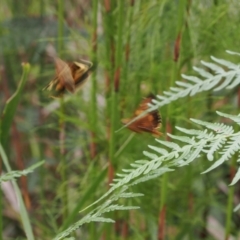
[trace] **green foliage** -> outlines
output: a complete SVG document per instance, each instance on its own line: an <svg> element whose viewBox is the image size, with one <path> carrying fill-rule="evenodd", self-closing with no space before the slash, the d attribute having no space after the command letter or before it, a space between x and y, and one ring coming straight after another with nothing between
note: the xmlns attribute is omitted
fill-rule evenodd
<svg viewBox="0 0 240 240"><path fill-rule="evenodd" d="M201 61L202 65L208 69L208 72L202 68L193 67L194 71L198 73L202 78L182 74L182 77L187 81L176 81L176 85L179 87L170 87L170 91L166 91L163 96L157 96L161 101L154 101L155 105L153 108L149 109L149 111L163 106L188 95L192 96L203 91L213 90L214 91L219 91L223 89L231 89L237 86L240 82L239 73L240 73L239 66L231 62L213 57L210 58L216 63L212 63ZM232 53L229 50L228 53ZM236 54L235 52L231 54ZM224 69L224 67L228 69Z"/></svg>
<svg viewBox="0 0 240 240"><path fill-rule="evenodd" d="M9 133L10 129L19 101L21 98L22 93L27 80L28 74L30 69L30 65L28 64L24 64L23 67L23 72L22 77L20 81L19 85L16 91L12 96L7 102L4 109L2 118L0 124L1 122L0 128L0 141L4 148L5 147L8 141Z"/></svg>
<svg viewBox="0 0 240 240"><path fill-rule="evenodd" d="M17 184L13 178L12 182L17 199L19 205L21 220L27 239L33 240L35 239L33 233L29 218L28 213L25 206L20 190ZM7 157L1 144L0 145L0 154L2 161L6 168L8 172L9 173L11 174L12 173L8 158Z"/></svg>
<svg viewBox="0 0 240 240"><path fill-rule="evenodd" d="M6 174L1 179L11 179L21 207L19 213L11 214L1 213L0 232L5 238L52 239L132 239L213 239L220 231L225 238L239 237L239 193L238 184L240 173L238 165L239 141L239 56L239 2L226 0L208 1L172 1L168 0L132 1L88 1L80 0L51 2L29 0L26 4L4 1L0 9L0 72L0 107L4 113L1 119L1 137L2 150L3 169ZM42 90L55 76L53 58L57 56L68 62L84 59L93 61L93 73L81 91L73 95L67 94L60 101L48 98ZM121 124L121 119L132 117L140 101L150 93L157 95L146 114L153 109L159 109L162 119L162 137L155 139L149 134L134 134ZM9 191L3 190L0 201L6 213L12 210L11 202L7 197ZM31 62L31 72L26 64L20 85L20 62ZM23 178L41 159L45 159L45 164ZM24 203L30 208L31 219L24 207ZM212 226L212 220L219 224L216 228ZM13 234L5 234L10 226ZM24 202L17 185L21 186ZM31 202L28 206L27 194ZM225 48L234 50L225 52ZM14 95L16 86L20 86ZM22 184L24 178L27 184Z"/></svg>
<svg viewBox="0 0 240 240"><path fill-rule="evenodd" d="M28 168L23 170L24 171L12 171L2 175L0 178L0 183L5 181L9 181L22 176L26 176L28 174L33 172L35 168L39 167L40 166L45 162L43 161L38 163L37 163L32 166Z"/></svg>
<svg viewBox="0 0 240 240"><path fill-rule="evenodd" d="M175 170L172 168L184 167L200 157L202 154L206 155L208 160L212 162L214 153L218 152L221 156L212 166L202 173L206 173L222 165L225 161L230 160L234 153L239 152L240 148L240 132L234 132L233 127L220 123L205 122L200 120L192 119L196 124L204 126L204 130L176 128L185 134L185 136L179 136L168 134L171 138L180 142L180 145L174 142L155 140L163 146L164 148L157 146L148 146L154 152L143 151L144 155L149 159L145 160L138 160L131 164L132 169L122 169L123 173L117 173L118 178L115 178L111 188L98 200L89 206L90 207L98 203L112 193L114 194L101 205L94 210L80 221L74 224L74 227L71 227L59 235L56 239L61 239L69 234L84 223L88 223L92 221L100 221L98 217L105 213L110 211L135 209L132 207L126 207L115 205L111 205L113 202L126 197L130 198L142 196L141 194L127 193L125 191L132 186L158 177L167 172ZM218 112L218 114L224 117L230 118L238 124L240 123L240 116L231 115ZM235 184L240 178L240 171L239 169L232 181L231 185ZM120 193L114 193L120 188ZM111 222L111 219L102 219L105 220Z"/></svg>

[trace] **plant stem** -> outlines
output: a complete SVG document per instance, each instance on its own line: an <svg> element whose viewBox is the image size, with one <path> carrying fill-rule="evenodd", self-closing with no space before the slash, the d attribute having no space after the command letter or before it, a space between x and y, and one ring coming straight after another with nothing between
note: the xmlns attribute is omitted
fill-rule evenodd
<svg viewBox="0 0 240 240"><path fill-rule="evenodd" d="M170 87L173 86L174 82L177 78L179 69L179 59L181 47L181 40L182 30L184 23L185 5L185 1L180 1L179 4L180 4L178 12L178 25L176 31L176 35L174 53L174 59L172 67L172 74L170 82ZM165 221L164 217L166 216L167 207L166 202L167 204L166 198L167 200L167 191L168 177L168 173L165 173L162 180L161 190L160 215L161 216L162 216L164 211L164 216L160 218L159 229L162 229L162 232L160 234L158 239L160 240L164 239L165 235L164 223ZM175 122L170 118L173 114L173 108L172 104L169 104L167 110L167 116L169 116L169 120L167 121L167 125L166 129L169 129L171 134L172 134L173 128L174 130Z"/></svg>
<svg viewBox="0 0 240 240"><path fill-rule="evenodd" d="M45 12L45 5L44 0L41 0L39 1L40 7L39 6L40 12L40 16L43 17Z"/></svg>
<svg viewBox="0 0 240 240"><path fill-rule="evenodd" d="M116 120L119 113L118 104L118 98L120 85L121 73L122 53L123 40L122 35L122 31L124 22L123 21L124 1L119 0L118 3L119 4L118 9L118 19L117 21L118 25L117 38L116 45L117 43L116 52L116 62L115 67L114 78L111 84L111 115L110 120L111 124L110 133L109 157L109 158L113 165L115 165L116 161L115 157L114 156L116 149L116 133L115 135L116 127Z"/></svg>
<svg viewBox="0 0 240 240"><path fill-rule="evenodd" d="M103 1L103 5L104 13L103 11L104 30L105 36L106 66L106 88L107 110L107 119L108 123L107 130L107 138L109 142L108 147L108 183L111 183L114 175L113 156L115 148L115 144L114 129L114 123L115 121L112 110L115 112L114 106L115 104L114 81L114 77L115 55L115 50L114 52L115 44L114 38L115 32L115 27L114 29L115 20L113 17L113 11L115 8L116 2L108 0ZM101 237L106 240L108 239L112 239L113 228L109 224L105 226L104 231Z"/></svg>
<svg viewBox="0 0 240 240"><path fill-rule="evenodd" d="M59 135L60 155L60 167L61 181L63 185L63 196L62 194L63 202L63 217L65 220L68 215L68 201L67 180L67 167L65 153L65 122L64 115L65 111L64 102L64 97L60 98L60 108L59 129ZM64 45L63 39L64 19L64 1L62 0L58 0L58 54L60 58L61 56L63 51Z"/></svg>
<svg viewBox="0 0 240 240"><path fill-rule="evenodd" d="M108 154L109 168L109 176L113 175L112 171L114 171L113 166L113 156L115 149L115 135L114 137L115 129L115 118L114 114L116 109L115 108L116 102L115 104L116 99L114 85L114 74L115 58L115 54L114 50L115 46L114 37L114 31L115 29L113 28L115 19L113 18L112 13L113 6L111 5L109 0L107 2L107 0L103 3L105 3L104 25L105 29L106 41L105 50L106 48L107 62L107 87L106 85L107 92L106 92L108 100L108 115L110 119L110 125L108 130L107 131L109 134L108 139L109 137L109 150ZM109 182L113 181L109 178Z"/></svg>
<svg viewBox="0 0 240 240"><path fill-rule="evenodd" d="M128 145L132 139L135 135L137 133L131 133L127 139L125 142L124 140L124 142L115 154L114 157L115 158L117 158L125 148L127 145L128 147Z"/></svg>
<svg viewBox="0 0 240 240"><path fill-rule="evenodd" d="M92 75L92 79L91 98L91 106L90 110L91 110L90 114L91 128L91 138L90 149L90 153L92 160L96 155L96 145L95 141L97 128L97 101L96 97L97 91L97 80L96 75L97 55L97 29L98 9L98 0L94 0L93 3L93 23L92 42L92 60L95 71L93 71Z"/></svg>
<svg viewBox="0 0 240 240"><path fill-rule="evenodd" d="M233 204L234 190L234 186L229 186L228 200L227 207L226 225L225 230L225 240L228 240L231 229L231 222L233 211Z"/></svg>
<svg viewBox="0 0 240 240"><path fill-rule="evenodd" d="M92 160L96 157L97 153L96 146L97 126L97 101L96 97L97 93L97 76L96 78L97 72L97 33L98 13L98 0L93 0L93 18L92 23L93 27L92 34L92 50L91 55L92 53L91 59L93 63L93 66L94 70L92 74L91 81L92 85L91 92L91 98L90 117L91 133L90 152L91 160ZM97 234L96 227L95 223L91 223L90 226L90 239L95 239L97 238Z"/></svg>
<svg viewBox="0 0 240 240"><path fill-rule="evenodd" d="M64 46L63 43L64 27L64 1L62 0L58 0L58 53L59 57L61 57Z"/></svg>
<svg viewBox="0 0 240 240"><path fill-rule="evenodd" d="M27 237L27 239L32 240L34 240L34 236L32 230L29 217L23 201L23 199L19 188L15 180L10 181L12 182L16 195L19 204L19 208L22 222L25 233ZM10 166L9 161L3 148L0 142L0 155L4 165L7 171L9 172L12 170Z"/></svg>
<svg viewBox="0 0 240 240"><path fill-rule="evenodd" d="M60 153L60 167L61 181L63 185L63 196L62 194L63 200L63 205L64 203L63 210L64 208L63 212L64 220L68 215L68 197L67 178L67 164L65 154L65 129L64 110L64 97L60 98L60 112L61 112L59 120L59 128L60 132L59 135Z"/></svg>
<svg viewBox="0 0 240 240"><path fill-rule="evenodd" d="M231 228L231 223L233 212L233 207L234 189L234 184L233 186L229 186L228 194L227 209L226 223L225 230L225 240L228 240L230 234ZM236 168L237 156L234 156L232 159L230 169L230 182L231 182L233 178L236 173Z"/></svg>
<svg viewBox="0 0 240 240"><path fill-rule="evenodd" d="M128 7L128 15L129 17L127 27L126 25L127 30L126 37L125 54L125 60L123 65L122 74L121 87L120 92L121 90L121 96L125 98L125 97L127 94L127 84L128 72L128 68L130 53L131 35L131 28L133 20L133 10L134 2L135 1L131 0L130 7ZM121 106L124 108L124 105Z"/></svg>

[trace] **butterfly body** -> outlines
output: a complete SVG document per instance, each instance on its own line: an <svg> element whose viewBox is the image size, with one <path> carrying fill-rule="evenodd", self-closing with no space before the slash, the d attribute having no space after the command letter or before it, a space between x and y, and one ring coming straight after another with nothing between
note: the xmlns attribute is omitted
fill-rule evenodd
<svg viewBox="0 0 240 240"><path fill-rule="evenodd" d="M158 130L161 126L161 121L162 123L161 117L157 110L152 111L147 113L141 117L132 122L131 121L135 118L136 118L142 114L150 107L147 105L153 101L151 100L155 98L152 94L142 101L135 112L133 117L129 119L123 119L122 122L123 124L127 124L131 122L127 127L131 130L137 133L139 133L146 132L151 133L155 136L158 137L162 135Z"/></svg>
<svg viewBox="0 0 240 240"><path fill-rule="evenodd" d="M55 58L56 71L56 75L55 78L42 90L47 90L52 92L52 97L53 97L57 98L62 96L66 91L67 90L72 93L73 93L77 90L82 87L85 82L87 81L88 77L90 74L90 69L92 65L92 63L84 60L80 60L80 62L77 62L67 63L59 58Z"/></svg>

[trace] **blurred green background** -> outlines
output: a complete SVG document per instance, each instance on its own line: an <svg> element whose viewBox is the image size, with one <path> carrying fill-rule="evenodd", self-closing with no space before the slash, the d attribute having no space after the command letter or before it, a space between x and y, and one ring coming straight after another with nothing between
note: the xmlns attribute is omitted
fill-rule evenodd
<svg viewBox="0 0 240 240"><path fill-rule="evenodd" d="M45 164L26 177L22 177L18 181L29 216L35 239L51 239L87 213L79 211L97 199L107 191L114 175L134 161L143 157L142 151L147 149L147 146L156 144L154 137L149 134L133 134L129 129L117 130L122 127L121 119L131 117L140 101L150 93L160 95L174 85L174 81L181 80L181 74L195 74L191 67L200 65L200 60L209 61L211 55L237 63L237 58L226 54L225 50L240 51L240 2L236 0L151 0L147 1L121 0L71 0L67 1L31 0L18 1L10 0L1 0L0 12L0 108L2 112L8 99L16 90L22 74L21 62L30 63L30 71L4 148L13 169L20 170L44 159ZM111 216L117 223L90 223L72 233L73 239L113 239L150 240L173 239L224 239L224 235L236 239L240 238L240 213L229 213L229 187L235 166L230 162L205 175L199 174L213 164L204 158L200 158L187 167L180 168L164 177L135 186L135 191L143 193L144 197L132 199L125 204L141 206L140 210L125 212L116 212ZM218 110L232 114L238 113L239 103L238 88L232 90L217 92L204 92L193 97L184 98L159 109L162 119L162 139L167 139L166 132L178 134L175 125L192 129L189 118L197 118L207 121L218 122L221 118L214 112ZM49 98L49 94L41 90L55 77L55 69L53 57L59 57L67 62L77 61L83 59L93 62L92 74L85 86L75 94L66 94L62 100ZM2 239L26 239L19 216L12 186L2 187ZM233 207L239 200L239 188L236 184ZM229 231L227 235L225 233L227 215L231 217Z"/></svg>

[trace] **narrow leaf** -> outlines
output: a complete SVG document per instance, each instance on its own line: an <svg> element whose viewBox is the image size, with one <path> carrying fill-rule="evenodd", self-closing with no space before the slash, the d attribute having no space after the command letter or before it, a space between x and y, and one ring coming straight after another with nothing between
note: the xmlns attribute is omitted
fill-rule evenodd
<svg viewBox="0 0 240 240"><path fill-rule="evenodd" d="M236 87L240 82L240 75L238 75L230 85L228 85L227 89L231 89Z"/></svg>
<svg viewBox="0 0 240 240"><path fill-rule="evenodd" d="M205 66L209 68L217 73L224 73L225 71L219 66L213 63L205 62L206 61L201 61L201 63Z"/></svg>
<svg viewBox="0 0 240 240"><path fill-rule="evenodd" d="M213 165L203 172L201 173L204 174L211 171L212 170L216 168L221 165L224 161L224 158L220 158L220 159L213 164Z"/></svg>
<svg viewBox="0 0 240 240"><path fill-rule="evenodd" d="M143 154L151 159L155 159L159 157L155 154L151 153L150 153L147 151L143 151Z"/></svg>
<svg viewBox="0 0 240 240"><path fill-rule="evenodd" d="M218 91L222 89L223 89L229 85L235 75L234 73L230 74L226 77L226 78L218 87L214 88L214 91Z"/></svg>
<svg viewBox="0 0 240 240"><path fill-rule="evenodd" d="M176 85L181 86L186 88L190 88L194 86L192 84L180 81L176 81Z"/></svg>
<svg viewBox="0 0 240 240"><path fill-rule="evenodd" d="M31 225L29 215L28 217L28 213L25 207L21 192L15 180L12 180L12 183L15 191L19 206L20 210L21 222L22 220L23 228L24 230L28 240L33 240L35 239L33 233ZM9 173L11 170L11 168L8 159L4 150L0 142L0 155L2 159L2 161L5 166L5 167Z"/></svg>
<svg viewBox="0 0 240 240"><path fill-rule="evenodd" d="M236 116L237 115L233 115L224 113L217 111L217 114L224 117L228 118L239 124L240 124L240 114Z"/></svg>
<svg viewBox="0 0 240 240"><path fill-rule="evenodd" d="M90 220L93 222L103 222L114 223L115 221L109 218L99 217L94 217L94 218Z"/></svg>
<svg viewBox="0 0 240 240"><path fill-rule="evenodd" d="M202 85L201 90L203 91L207 91L211 89L216 85L219 83L222 78L222 76L220 75L216 75L218 76L215 76L211 82L206 82L206 83Z"/></svg>
<svg viewBox="0 0 240 240"><path fill-rule="evenodd" d="M213 78L213 75L210 73L201 68L195 67L192 68L197 72L202 76L203 76L203 77L208 79Z"/></svg>
<svg viewBox="0 0 240 240"><path fill-rule="evenodd" d="M155 140L163 145L164 145L170 148L175 150L179 150L180 149L179 145L173 142L158 140L160 139L155 139Z"/></svg>
<svg viewBox="0 0 240 240"><path fill-rule="evenodd" d="M236 69L238 66L235 64L234 64L231 62L221 59L219 59L215 57L211 56L211 59L216 62L220 64L229 68L230 69Z"/></svg>
<svg viewBox="0 0 240 240"><path fill-rule="evenodd" d="M23 73L17 89L15 93L7 100L3 113L3 117L1 122L0 131L0 141L4 149L5 149L7 143L11 125L13 121L14 117L17 107L18 104L22 95L22 92L27 80L27 77L30 70L30 66L28 63L24 63L26 64L23 64Z"/></svg>
<svg viewBox="0 0 240 240"><path fill-rule="evenodd" d="M152 149L158 153L160 153L162 155L167 155L168 153L165 149L153 146L149 145L147 146Z"/></svg>
<svg viewBox="0 0 240 240"><path fill-rule="evenodd" d="M234 212L238 211L240 208L240 204L239 204L234 208Z"/></svg>
<svg viewBox="0 0 240 240"><path fill-rule="evenodd" d="M194 76L190 76L183 74L181 74L182 77L187 80L191 81L195 83L200 84L203 82L200 78Z"/></svg>
<svg viewBox="0 0 240 240"><path fill-rule="evenodd" d="M237 172L234 177L230 185L231 186L235 184L239 181L240 177L240 168L238 168Z"/></svg>
<svg viewBox="0 0 240 240"><path fill-rule="evenodd" d="M231 51L230 50L226 50L226 52L232 55L239 55L240 57L240 53Z"/></svg>

